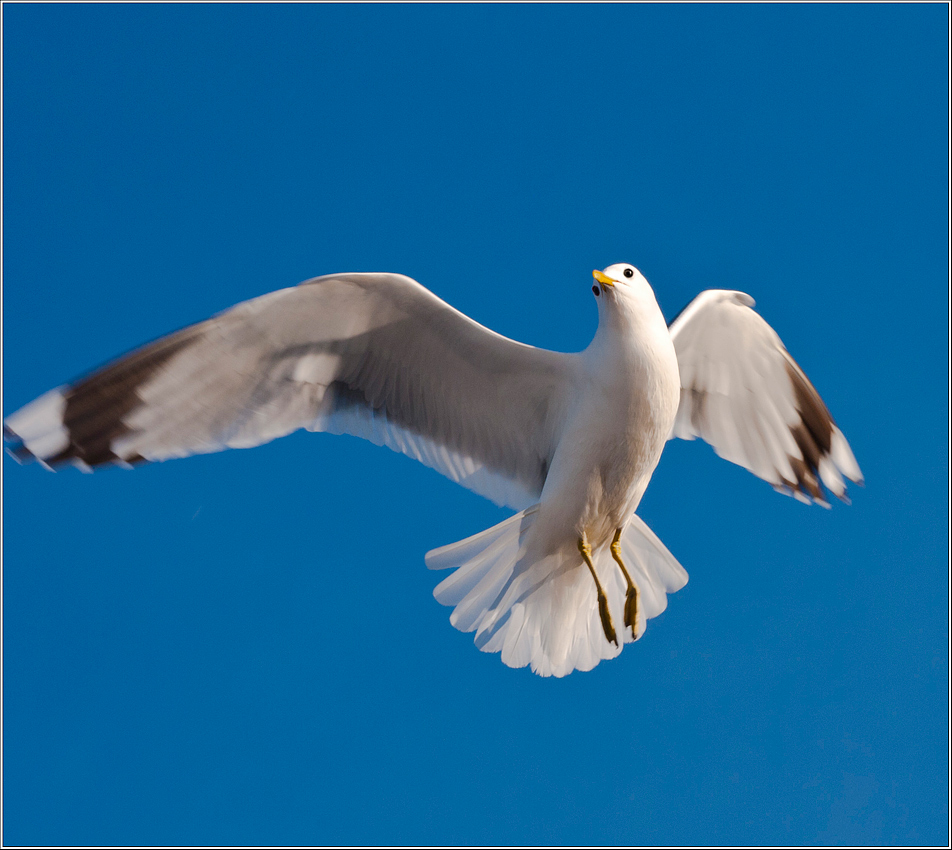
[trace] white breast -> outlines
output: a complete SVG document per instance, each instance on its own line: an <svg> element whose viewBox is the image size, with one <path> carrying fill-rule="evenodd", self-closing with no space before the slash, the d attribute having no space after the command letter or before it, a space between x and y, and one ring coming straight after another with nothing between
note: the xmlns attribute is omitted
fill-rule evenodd
<svg viewBox="0 0 952 850"><path fill-rule="evenodd" d="M553 543L586 533L593 546L601 545L626 523L641 498L660 457L678 409L680 386L676 356L663 317L652 297L653 310L636 312L633 320L628 311L618 311L607 321L603 320L591 345L581 354L584 378L577 391L576 401L557 450L542 495L540 524Z"/></svg>

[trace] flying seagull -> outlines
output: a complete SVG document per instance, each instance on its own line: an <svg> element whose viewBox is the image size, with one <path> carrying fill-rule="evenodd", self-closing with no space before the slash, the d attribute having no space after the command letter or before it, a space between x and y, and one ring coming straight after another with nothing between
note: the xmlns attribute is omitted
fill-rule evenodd
<svg viewBox="0 0 952 850"><path fill-rule="evenodd" d="M744 292L705 290L667 327L651 286L633 265L615 264L593 274L599 321L595 337L583 353L567 354L538 349L500 336L455 310L410 277L386 273L331 274L259 297L150 343L70 385L51 390L5 419L10 454L23 463L34 458L49 469L69 463L85 471L108 464L123 466L261 444L299 429L356 435L406 454L517 514L488 530L426 554L428 568L454 570L433 591L438 602L454 607L450 620L485 652L500 652L504 664L554 676L592 668L642 636L648 620L665 610L667 596L687 583L687 573L635 512L668 439L702 437L721 455L803 502L827 505L824 488L847 502L845 479L863 483L853 452L815 389Z"/></svg>

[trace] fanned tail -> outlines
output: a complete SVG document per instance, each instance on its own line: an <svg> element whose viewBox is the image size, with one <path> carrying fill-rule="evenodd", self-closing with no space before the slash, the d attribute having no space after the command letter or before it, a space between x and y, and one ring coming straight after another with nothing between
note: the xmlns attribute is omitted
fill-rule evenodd
<svg viewBox="0 0 952 850"><path fill-rule="evenodd" d="M540 560L527 553L525 541L539 507L534 506L475 536L428 552L425 559L429 569L456 569L434 589L434 597L442 604L455 607L449 621L462 632L475 632L475 645L484 652L500 652L503 662L512 668L530 665L533 671L543 676L563 677L574 670L590 670L603 659L616 657L622 649L606 639L599 614L594 583L575 546L568 546ZM667 595L685 586L688 576L684 569L640 518L633 514L621 538L622 557L639 592L639 607L635 633L623 625L627 584L607 545L593 551L593 563L604 588L618 639L627 644L643 634L647 620L658 615L666 608Z"/></svg>

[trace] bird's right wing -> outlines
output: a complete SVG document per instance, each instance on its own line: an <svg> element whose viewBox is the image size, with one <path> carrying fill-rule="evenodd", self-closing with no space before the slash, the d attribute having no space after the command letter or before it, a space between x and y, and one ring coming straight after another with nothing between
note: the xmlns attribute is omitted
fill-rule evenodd
<svg viewBox="0 0 952 850"><path fill-rule="evenodd" d="M69 462L86 469L108 463L128 464L261 444L300 428L357 435L413 457L483 496L518 509L538 501L575 383L577 357L534 348L498 335L458 312L412 279L400 275L358 273L325 276L236 305L222 314L160 339L67 386L50 391L6 419L5 435L15 443L11 451L20 461L35 457L50 467Z"/></svg>
<svg viewBox="0 0 952 850"><path fill-rule="evenodd" d="M826 504L821 483L846 502L845 477L860 484L864 480L852 451L815 388L785 348L776 332L753 310L754 300L743 292L710 289L697 296L669 326L677 357L681 380L681 400L671 436L688 440L699 436L713 446L718 455L744 467L786 493L802 501Z"/></svg>

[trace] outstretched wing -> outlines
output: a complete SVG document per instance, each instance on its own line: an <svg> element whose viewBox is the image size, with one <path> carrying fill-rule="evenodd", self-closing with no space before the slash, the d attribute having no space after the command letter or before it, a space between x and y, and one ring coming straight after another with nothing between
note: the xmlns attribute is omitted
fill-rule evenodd
<svg viewBox="0 0 952 850"><path fill-rule="evenodd" d="M776 333L753 309L754 299L738 291L710 290L699 294L669 326L677 356L681 379L681 401L671 436L691 440L698 436L713 446L718 455L743 467L801 501L827 504L820 482L840 499L847 501L844 477L861 484L864 480L851 449L813 385L787 351Z"/></svg>
<svg viewBox="0 0 952 850"><path fill-rule="evenodd" d="M574 380L576 357L519 344L487 329L457 311L410 278L399 275L359 273L321 277L241 303L219 315L155 341L75 383L51 391L7 418L4 434L15 443L10 452L22 462L34 457L50 467L70 462L85 469L111 463L123 465L261 444L300 428L356 435L407 454L497 503L521 508L538 501Z"/></svg>

